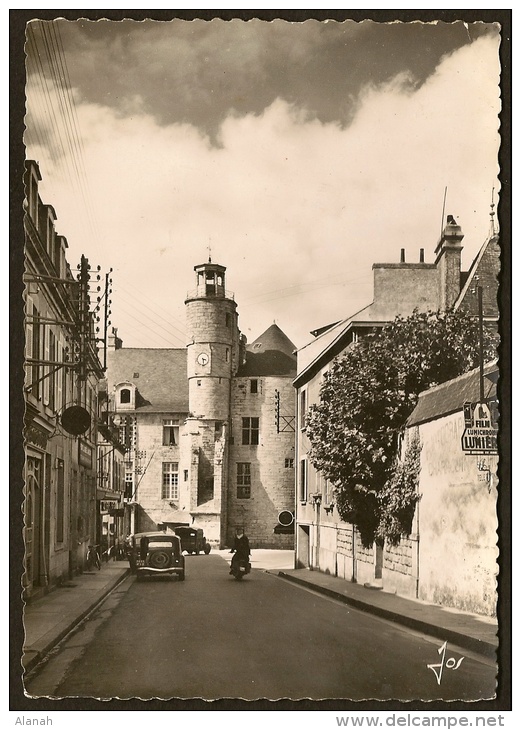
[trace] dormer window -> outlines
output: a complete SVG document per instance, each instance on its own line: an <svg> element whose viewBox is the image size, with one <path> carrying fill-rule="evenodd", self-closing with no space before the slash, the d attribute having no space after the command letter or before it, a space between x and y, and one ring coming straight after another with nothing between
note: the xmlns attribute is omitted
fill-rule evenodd
<svg viewBox="0 0 521 730"><path fill-rule="evenodd" d="M136 393L136 386L127 381L119 384L116 388L115 399L116 409L131 410L135 409Z"/></svg>

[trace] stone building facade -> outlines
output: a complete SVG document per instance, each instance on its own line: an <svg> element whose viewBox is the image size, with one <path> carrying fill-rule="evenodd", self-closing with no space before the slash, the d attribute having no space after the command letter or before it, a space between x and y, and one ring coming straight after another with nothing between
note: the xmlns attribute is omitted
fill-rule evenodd
<svg viewBox="0 0 521 730"><path fill-rule="evenodd" d="M289 548L293 546L293 525L281 525L278 518L282 511L292 516L294 501L294 396L292 381L296 373L295 347L275 323L249 346L239 328L235 296L225 286L226 267L209 262L195 267L195 287L185 298L188 344L184 349L154 349L124 348L115 331L109 341L107 387L111 411L120 425L121 437L126 444L126 500L131 532L174 527L183 524L202 528L208 541L218 547L232 544L236 528L242 525L254 547Z"/></svg>
<svg viewBox="0 0 521 730"><path fill-rule="evenodd" d="M420 311L458 309L478 315L477 285L483 289L483 311L485 325L497 328L498 312L497 298L500 257L498 237L493 227L467 272L461 271L462 230L452 216L448 216L446 225L435 248L434 263L425 262L424 250L420 249L419 262L407 263L402 249L400 263L373 264L374 284L373 302L367 307L347 318L313 332L314 339L297 352L298 374L294 381L297 395L296 482L296 567L320 570L345 579L391 589L407 595L418 595L418 523L413 529L413 533L396 548L382 549L376 545L368 549L363 547L354 525L341 521L335 507L331 486L313 466L308 458L310 444L305 431L306 413L310 405L319 401L322 378L336 358L340 356L359 338L392 322L397 315L408 316L416 309Z"/></svg>
<svg viewBox="0 0 521 730"><path fill-rule="evenodd" d="M28 160L25 166L24 246L25 260L24 283L25 330L24 441L24 539L25 547L23 580L24 598L34 598L83 570L88 544L95 541L98 529L96 460L98 411L98 384L103 374L92 329L87 283L88 265L83 257L79 274L74 275L66 258L68 243L56 230L56 214L52 206L44 203L39 194L40 171L36 162Z"/></svg>

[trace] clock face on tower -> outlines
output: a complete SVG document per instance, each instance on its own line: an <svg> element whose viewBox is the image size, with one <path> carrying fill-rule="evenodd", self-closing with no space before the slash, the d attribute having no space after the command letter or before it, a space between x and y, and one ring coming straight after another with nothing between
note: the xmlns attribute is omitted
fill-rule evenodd
<svg viewBox="0 0 521 730"><path fill-rule="evenodd" d="M198 355L197 360L199 364L204 366L205 365L209 362L209 356L205 353L203 352Z"/></svg>

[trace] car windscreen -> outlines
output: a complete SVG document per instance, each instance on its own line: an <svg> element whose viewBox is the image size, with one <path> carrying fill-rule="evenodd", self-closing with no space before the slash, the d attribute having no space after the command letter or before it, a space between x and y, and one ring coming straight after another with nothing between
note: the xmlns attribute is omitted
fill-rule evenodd
<svg viewBox="0 0 521 730"><path fill-rule="evenodd" d="M149 549L164 548L172 549L174 545L175 544L171 541L165 540L149 540L148 547Z"/></svg>

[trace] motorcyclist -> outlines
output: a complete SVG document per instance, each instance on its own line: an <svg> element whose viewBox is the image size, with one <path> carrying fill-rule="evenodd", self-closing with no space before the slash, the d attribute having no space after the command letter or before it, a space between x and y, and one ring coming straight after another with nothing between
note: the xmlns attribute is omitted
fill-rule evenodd
<svg viewBox="0 0 521 730"><path fill-rule="evenodd" d="M251 552L248 537L246 536L242 527L237 527L233 548L230 552L234 553L231 563L230 575L232 575L234 571L238 566L241 561L249 562L249 557Z"/></svg>

